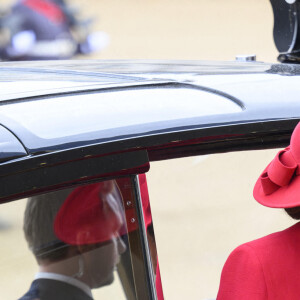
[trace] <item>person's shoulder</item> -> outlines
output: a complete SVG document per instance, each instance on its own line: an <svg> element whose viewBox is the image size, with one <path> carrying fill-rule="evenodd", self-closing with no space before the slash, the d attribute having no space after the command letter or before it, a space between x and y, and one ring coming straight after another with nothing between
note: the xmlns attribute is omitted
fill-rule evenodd
<svg viewBox="0 0 300 300"><path fill-rule="evenodd" d="M243 244L234 249L228 257L222 270L220 287L217 299L245 299L247 294L247 299L267 299L268 290L267 286L272 278L276 278L275 282L284 282L284 279L293 274L294 266L298 266L300 246L300 222L286 229Z"/></svg>
<svg viewBox="0 0 300 300"><path fill-rule="evenodd" d="M224 265L222 270L219 290L217 300L237 299L266 299L266 288L264 276L263 267L255 249L251 247L251 242L240 245L231 252Z"/></svg>
<svg viewBox="0 0 300 300"><path fill-rule="evenodd" d="M28 291L20 298L17 300L40 300L38 293L38 286L36 282L36 281L37 280L33 281L30 287L29 291Z"/></svg>
<svg viewBox="0 0 300 300"><path fill-rule="evenodd" d="M259 264L259 260L256 259L257 255L256 252L255 241L250 241L252 242L245 243L240 245L233 250L228 257L226 262L225 265L230 265L232 266L236 264L240 265L243 261L243 265L248 264L251 260L251 265L254 265Z"/></svg>
<svg viewBox="0 0 300 300"><path fill-rule="evenodd" d="M240 246L242 246L249 247L258 249L262 247L264 248L289 243L287 244L298 242L300 245L300 222L299 222L288 228L281 231L276 232L246 243Z"/></svg>
<svg viewBox="0 0 300 300"><path fill-rule="evenodd" d="M269 256L272 252L272 256L275 252L279 253L287 251L287 248L294 248L296 247L300 249L300 222L284 230L270 234L266 236L257 239L243 244L237 247L231 252L230 256L233 257L250 256L248 255L257 256Z"/></svg>

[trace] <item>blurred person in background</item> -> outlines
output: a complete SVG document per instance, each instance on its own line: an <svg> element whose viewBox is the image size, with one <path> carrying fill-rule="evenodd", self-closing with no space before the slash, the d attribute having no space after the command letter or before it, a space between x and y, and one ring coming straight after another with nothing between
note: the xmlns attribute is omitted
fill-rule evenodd
<svg viewBox="0 0 300 300"><path fill-rule="evenodd" d="M120 205L120 199L116 199L115 186L115 181L106 181L76 188L72 190L65 190L36 196L28 199L24 215L24 234L29 247L36 259L39 266L39 270L29 290L20 300L29 300L33 299L46 300L69 300L89 300L93 299L91 290L110 284L114 281L114 271L120 259L121 254L125 252L126 246L119 236L125 233L119 231L123 227L124 213Z"/></svg>
<svg viewBox="0 0 300 300"><path fill-rule="evenodd" d="M77 17L77 11L71 7L63 0L19 0L12 5L8 12L2 13L0 20L0 59L5 60L35 60L58 59L68 59L73 57L78 54L89 54L96 51L100 51L108 45L109 41L108 35L104 32L90 32L91 20L82 20Z"/></svg>

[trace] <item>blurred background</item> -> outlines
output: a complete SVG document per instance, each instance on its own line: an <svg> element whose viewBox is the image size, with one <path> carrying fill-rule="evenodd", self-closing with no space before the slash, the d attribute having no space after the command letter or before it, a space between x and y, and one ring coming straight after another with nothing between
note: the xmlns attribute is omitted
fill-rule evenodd
<svg viewBox="0 0 300 300"><path fill-rule="evenodd" d="M268 209L260 206L253 200L252 189L257 178L262 170L273 157L275 150L222 154L173 160L153 163L147 176L165 299L169 300L194 299L208 299L216 297L222 267L230 252L240 244L286 227L293 223L282 211ZM230 0L96 0L69 0L66 4L80 8L77 15L83 19L93 18L90 32L104 32L106 37L105 47L88 55L78 54L75 59L166 59L195 60L219 60L234 61L236 55L256 54L258 61L275 62L278 54L273 41L273 14L269 1L255 0L250 1ZM6 9L13 1L2 1L1 6Z"/></svg>
<svg viewBox="0 0 300 300"><path fill-rule="evenodd" d="M275 61L277 54L272 38L273 16L269 0L253 0L251 3L237 0L189 0L188 2L180 0L91 0L87 1L79 0L70 0L65 2L70 6L79 8L78 14L80 18L92 18L94 21L91 27L93 31L103 31L109 35L110 43L103 51L93 54L90 58L105 59L155 59L220 60L234 60L236 54L256 54L259 61ZM5 8L14 1L2 0L1 6Z"/></svg>

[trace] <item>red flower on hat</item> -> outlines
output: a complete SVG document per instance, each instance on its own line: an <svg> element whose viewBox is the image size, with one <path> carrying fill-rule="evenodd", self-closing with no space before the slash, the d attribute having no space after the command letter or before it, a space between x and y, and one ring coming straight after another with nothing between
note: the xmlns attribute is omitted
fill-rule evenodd
<svg viewBox="0 0 300 300"><path fill-rule="evenodd" d="M300 123L298 123L293 132L291 137L290 146L279 152L263 172L261 176L258 179L254 187L253 194L254 198L261 204L268 207L279 208L288 208L300 206L300 175L300 152Z"/></svg>
<svg viewBox="0 0 300 300"><path fill-rule="evenodd" d="M294 158L290 149L290 146L279 152L269 165L266 170L260 177L260 181L263 191L265 195L269 195L273 193L281 187L286 186L289 184L295 173L295 170L297 175L299 171L298 165Z"/></svg>

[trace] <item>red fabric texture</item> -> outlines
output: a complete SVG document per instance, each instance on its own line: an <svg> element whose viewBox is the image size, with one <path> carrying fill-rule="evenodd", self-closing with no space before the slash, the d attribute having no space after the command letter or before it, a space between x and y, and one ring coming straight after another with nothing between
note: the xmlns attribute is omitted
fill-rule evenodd
<svg viewBox="0 0 300 300"><path fill-rule="evenodd" d="M245 300L296 300L300 299L299 293L300 281L300 223L298 223L283 231L275 233L259 239L242 245L236 248L229 256L222 270L220 285L217 300L236 300L240 299Z"/></svg>
<svg viewBox="0 0 300 300"><path fill-rule="evenodd" d="M114 234L119 231L122 225L122 213L116 199L109 196L113 188L114 181L106 181L79 187L73 190L64 202L56 216L54 224L54 232L60 240L68 244L75 245L94 244L109 241Z"/></svg>
<svg viewBox="0 0 300 300"><path fill-rule="evenodd" d="M64 14L58 5L55 4L55 3L44 0L26 0L22 2L25 3L23 4L35 11L47 18L53 22L59 24L64 22L65 18Z"/></svg>

